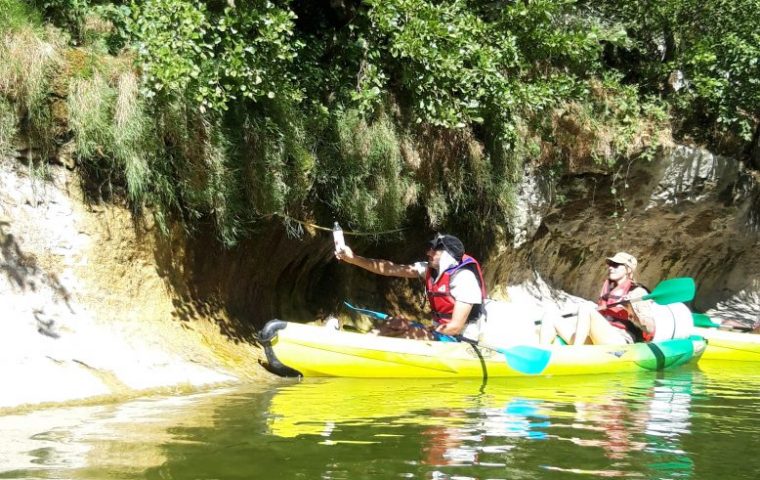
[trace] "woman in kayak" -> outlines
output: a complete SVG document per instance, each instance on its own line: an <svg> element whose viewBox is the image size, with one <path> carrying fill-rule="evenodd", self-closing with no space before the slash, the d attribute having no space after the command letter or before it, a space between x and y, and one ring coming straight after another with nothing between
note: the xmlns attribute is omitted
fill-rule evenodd
<svg viewBox="0 0 760 480"><path fill-rule="evenodd" d="M583 305L574 317L551 320L545 317L541 330L540 343L551 344L558 334L567 344L582 345L589 341L594 344L629 344L638 341L648 341L653 338L655 329L651 301L629 301L640 298L650 292L635 282L634 277L638 262L634 256L624 252L618 252L612 257L606 258L607 276L598 299L596 308Z"/></svg>
<svg viewBox="0 0 760 480"><path fill-rule="evenodd" d="M479 263L472 257L466 254L462 243L456 236L439 234L430 241L426 254L428 261L411 264L397 264L387 260L366 258L357 255L347 246L336 252L337 259L380 275L405 278L420 278L425 282L428 301L430 305L437 334L450 336L463 334L469 338L477 338L477 321L480 316L486 293L485 287Z"/></svg>

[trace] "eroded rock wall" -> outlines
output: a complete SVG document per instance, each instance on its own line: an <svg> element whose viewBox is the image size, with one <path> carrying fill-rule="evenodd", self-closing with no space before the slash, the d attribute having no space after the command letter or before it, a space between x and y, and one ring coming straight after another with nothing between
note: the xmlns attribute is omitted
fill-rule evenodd
<svg viewBox="0 0 760 480"><path fill-rule="evenodd" d="M184 255L184 248L166 252L167 242L157 242L154 229L132 216L128 210L112 205L86 203L75 174L63 167L50 166L39 172L11 158L0 161L0 310L2 317L0 340L0 408L98 397L126 396L155 389L182 389L235 381L258 372L256 352L247 346L236 346L213 321L227 321L225 310L207 311L200 322L183 322L177 311L181 304L175 290L187 281L178 277L173 285L158 266L157 258Z"/></svg>
<svg viewBox="0 0 760 480"><path fill-rule="evenodd" d="M544 188L537 198L534 187L529 188L535 200L528 202L524 208L531 213L529 221L513 225L524 240L510 248L497 244L488 259L487 272L492 284L515 284L541 277L554 287L585 298L595 299L605 274L603 259L621 249L638 257L640 280L652 288L662 279L691 275L699 287L694 302L695 309L708 312L723 320L760 321L760 256L760 190L757 173L744 167L740 162L697 148L678 146L648 162L637 161L624 166L614 174L582 173L564 178L552 188ZM541 184L541 179L527 178L526 185Z"/></svg>

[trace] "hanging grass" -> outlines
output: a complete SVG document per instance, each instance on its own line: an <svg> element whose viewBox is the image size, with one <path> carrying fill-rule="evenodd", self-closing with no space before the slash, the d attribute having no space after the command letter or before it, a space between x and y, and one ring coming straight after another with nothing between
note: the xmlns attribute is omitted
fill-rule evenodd
<svg viewBox="0 0 760 480"><path fill-rule="evenodd" d="M407 208L416 201L416 196L409 194L409 190L414 188L411 173L405 166L401 154L399 135L389 118L383 114L370 124L356 109L336 113L333 126L335 142L322 152L319 176L319 181L325 189L326 200L339 216L362 230L375 231L398 228L403 222Z"/></svg>
<svg viewBox="0 0 760 480"><path fill-rule="evenodd" d="M13 141L17 131L16 122L16 115L14 110L10 104L4 99L0 99L0 158L8 156L14 151Z"/></svg>
<svg viewBox="0 0 760 480"><path fill-rule="evenodd" d="M0 0L0 12L3 12L0 16L0 32L8 33L32 27L37 28L41 25L42 21L41 16L27 1L19 0Z"/></svg>
<svg viewBox="0 0 760 480"><path fill-rule="evenodd" d="M49 93L51 89L51 80L55 72L60 70L62 59L60 53L62 46L62 37L53 30L38 32L39 29L32 25L18 27L5 33L0 39L0 94L13 104L20 120L19 127L28 139L36 157L46 160L54 154L56 130Z"/></svg>

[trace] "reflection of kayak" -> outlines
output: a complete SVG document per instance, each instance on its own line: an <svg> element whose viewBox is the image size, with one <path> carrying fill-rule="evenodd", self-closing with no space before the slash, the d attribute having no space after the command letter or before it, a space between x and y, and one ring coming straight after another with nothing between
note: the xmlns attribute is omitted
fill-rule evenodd
<svg viewBox="0 0 760 480"><path fill-rule="evenodd" d="M712 328L700 328L694 327L694 333L707 339L708 345L702 359L707 360L755 361L760 361L760 335L754 334L723 330Z"/></svg>
<svg viewBox="0 0 760 480"><path fill-rule="evenodd" d="M697 366L698 370L694 370L694 379L695 385L700 385L700 393L710 398L715 405L722 405L725 398L734 401L742 399L748 399L747 405L756 405L758 396L757 392L760 391L760 371L755 362L712 360L710 361L700 361Z"/></svg>
<svg viewBox="0 0 760 480"><path fill-rule="evenodd" d="M659 370L684 364L699 358L705 347L705 341L700 337L620 346L600 345L535 347L531 346L519 346L496 349L456 342L441 342L401 339L338 331L322 327L273 320L266 325L260 335L267 357L269 369L282 376L386 377L513 377L539 374L546 375L574 375L649 370Z"/></svg>
<svg viewBox="0 0 760 480"><path fill-rule="evenodd" d="M518 436L533 436L541 434L540 425L534 420L544 418L553 405L566 405L581 402L591 410L609 404L611 397L620 396L624 392L637 395L654 387L656 381L653 375L633 373L615 376L571 376L559 378L521 378L491 382L485 387L481 379L385 379L380 388L376 379L346 378L316 378L278 388L270 403L268 429L270 433L283 437L294 437L300 435L315 435L340 439L336 432L346 425L357 427L374 424L379 419L388 419L388 423L425 425L432 426L441 424L441 415L445 416L447 426L455 427L470 422L469 418L444 412L460 412L477 406L491 422L490 428L510 429L508 433Z"/></svg>

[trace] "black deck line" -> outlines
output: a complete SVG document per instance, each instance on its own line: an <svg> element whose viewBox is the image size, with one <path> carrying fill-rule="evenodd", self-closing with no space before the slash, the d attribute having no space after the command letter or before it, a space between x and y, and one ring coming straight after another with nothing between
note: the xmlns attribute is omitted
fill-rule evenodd
<svg viewBox="0 0 760 480"><path fill-rule="evenodd" d="M277 335L278 331L287 327L287 322L278 319L274 319L269 321L259 333L259 340L263 347L267 360L263 365L267 370L280 376L289 378L296 377L303 377L302 373L294 369L283 364L276 356L272 348L271 342Z"/></svg>
<svg viewBox="0 0 760 480"><path fill-rule="evenodd" d="M665 355L663 351L656 344L652 342L647 342L646 344L655 356L656 360L656 370L663 370L665 367Z"/></svg>
<svg viewBox="0 0 760 480"><path fill-rule="evenodd" d="M480 362L483 374L483 384L487 383L488 378L487 367L484 358L481 353L479 348L475 344L471 344L472 347L476 353Z"/></svg>

